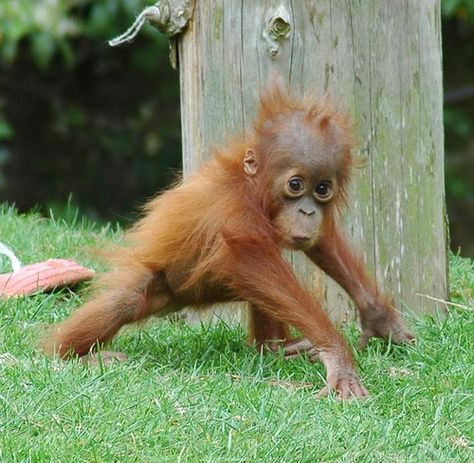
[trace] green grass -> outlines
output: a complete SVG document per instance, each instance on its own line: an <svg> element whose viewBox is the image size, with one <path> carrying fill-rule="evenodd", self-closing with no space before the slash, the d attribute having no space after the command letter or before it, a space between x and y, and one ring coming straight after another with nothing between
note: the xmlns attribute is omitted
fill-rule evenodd
<svg viewBox="0 0 474 463"><path fill-rule="evenodd" d="M44 324L62 319L81 302L87 290L77 293L67 290L25 298L0 301L0 462L312 462L323 461L360 462L474 462L474 312L468 308L452 307L448 316L430 316L409 319L421 339L415 347L393 347L374 341L365 352L356 352L361 374L372 396L366 401L342 402L334 399L316 400L315 393L322 386L324 371L321 365L312 365L304 359L286 362L280 356L261 356L252 348L245 345L245 330L220 325L193 327L177 322L163 321L127 330L114 342L113 349L125 351L130 357L128 362L103 368L45 358L35 345ZM101 246L106 239L120 239L120 233L105 229L99 230L85 224L67 224L33 215L19 216L11 209L4 207L0 209L0 240L10 244L26 264L52 257L71 257L98 268L87 249L91 245ZM474 305L474 264L454 255L450 261L454 301L464 305ZM354 324L344 328L353 346L359 332Z"/></svg>

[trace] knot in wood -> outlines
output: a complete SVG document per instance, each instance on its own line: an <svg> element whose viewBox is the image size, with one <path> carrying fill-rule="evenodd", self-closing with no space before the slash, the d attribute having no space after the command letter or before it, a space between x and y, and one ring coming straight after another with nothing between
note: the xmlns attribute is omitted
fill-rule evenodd
<svg viewBox="0 0 474 463"><path fill-rule="evenodd" d="M277 9L267 15L266 23L262 34L263 38L266 43L272 58L275 58L278 54L280 50L280 44L289 37L292 27L290 20L290 14L284 5L280 5Z"/></svg>

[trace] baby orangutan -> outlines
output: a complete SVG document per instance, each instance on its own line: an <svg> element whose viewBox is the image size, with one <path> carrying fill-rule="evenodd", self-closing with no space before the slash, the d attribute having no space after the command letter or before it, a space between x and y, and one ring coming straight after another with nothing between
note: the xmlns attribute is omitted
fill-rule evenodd
<svg viewBox="0 0 474 463"><path fill-rule="evenodd" d="M370 337L390 338L395 342L412 341L413 336L389 300L379 292L374 281L368 277L363 264L351 251L336 224L337 211L342 207L352 162L351 151L353 143L348 122L326 102L313 99L298 100L290 97L276 85L261 98L261 107L252 135L247 141L232 144L182 183L151 201L146 207L146 214L126 236L127 245L112 256L113 270L101 278L92 299L65 321L55 326L46 343L49 352L57 352L64 358L90 355L93 348L112 339L122 326L154 315L162 316L189 306L197 308L224 301L248 301L250 305L250 340L258 346L271 346L279 340L288 357L306 350L321 360L327 369L327 384L319 396L335 391L341 398L362 398L368 394L356 371L351 351L343 338L333 325L319 302L299 282L281 253L284 248L303 251L311 260L344 288L358 306L363 331L360 344L365 345ZM297 328L305 338L294 340L290 339L289 325Z"/></svg>

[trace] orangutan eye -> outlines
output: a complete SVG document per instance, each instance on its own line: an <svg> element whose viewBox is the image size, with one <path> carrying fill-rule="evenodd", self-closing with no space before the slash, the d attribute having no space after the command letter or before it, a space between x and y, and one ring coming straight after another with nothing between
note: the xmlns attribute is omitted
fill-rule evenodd
<svg viewBox="0 0 474 463"><path fill-rule="evenodd" d="M292 177L288 182L288 188L290 192L295 193L301 193L304 189L304 184L303 180L299 177Z"/></svg>
<svg viewBox="0 0 474 463"><path fill-rule="evenodd" d="M322 202L325 202L329 200L333 196L334 192L332 187L332 183L329 181L323 181L316 186L315 191L315 195L318 200Z"/></svg>

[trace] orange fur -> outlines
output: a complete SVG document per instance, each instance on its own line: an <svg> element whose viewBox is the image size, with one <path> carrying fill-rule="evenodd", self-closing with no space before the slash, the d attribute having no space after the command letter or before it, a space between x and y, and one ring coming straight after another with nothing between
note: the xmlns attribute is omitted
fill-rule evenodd
<svg viewBox="0 0 474 463"><path fill-rule="evenodd" d="M127 233L124 246L115 250L111 258L112 270L100 279L92 299L66 321L55 326L46 343L48 351L58 351L62 357L87 354L96 344L109 341L123 325L155 315L163 315L188 305L199 307L218 301L245 300L252 304L250 338L261 345L273 339L289 340L289 324L299 329L316 347L328 370L328 380L343 396L349 392L362 397L366 392L357 377L349 348L318 302L299 282L281 254L283 247L305 242L307 255L345 288L356 300L368 332L386 336L385 327L396 330L403 336L403 323L394 316L394 310L364 271L362 263L349 251L335 225L335 213L345 202L345 194L352 164L353 139L350 123L325 100L290 98L277 84L262 96L260 113L255 123L253 135L243 142L234 142L225 150L217 152L209 162L183 182L149 202L145 207L143 218ZM331 202L319 201L313 184L320 188L326 179L333 179L338 188ZM305 176L303 193L285 197L283 185L292 185L290 176ZM253 165L248 176L244 171L246 153L251 153ZM318 224L316 230L308 230L312 223Z"/></svg>

